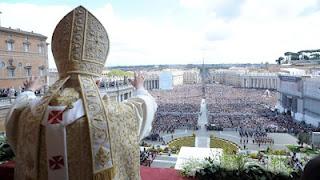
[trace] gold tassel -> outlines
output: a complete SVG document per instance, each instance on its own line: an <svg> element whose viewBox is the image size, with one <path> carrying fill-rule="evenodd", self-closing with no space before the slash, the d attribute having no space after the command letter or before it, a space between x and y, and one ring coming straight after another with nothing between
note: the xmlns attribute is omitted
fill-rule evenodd
<svg viewBox="0 0 320 180"><path fill-rule="evenodd" d="M101 171L94 174L93 180L113 180L115 174L115 170L113 166L112 168L111 168L104 170Z"/></svg>

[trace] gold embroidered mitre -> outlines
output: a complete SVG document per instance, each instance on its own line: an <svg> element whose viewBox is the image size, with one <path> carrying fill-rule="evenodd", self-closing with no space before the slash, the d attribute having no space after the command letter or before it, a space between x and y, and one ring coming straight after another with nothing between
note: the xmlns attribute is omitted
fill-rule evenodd
<svg viewBox="0 0 320 180"><path fill-rule="evenodd" d="M71 74L86 74L95 76L99 76L102 72L108 53L109 47L109 41L107 33L105 29L98 19L93 16L90 12L83 7L79 6L66 15L57 25L53 34L52 41L52 51L59 74L60 77L65 77Z"/></svg>

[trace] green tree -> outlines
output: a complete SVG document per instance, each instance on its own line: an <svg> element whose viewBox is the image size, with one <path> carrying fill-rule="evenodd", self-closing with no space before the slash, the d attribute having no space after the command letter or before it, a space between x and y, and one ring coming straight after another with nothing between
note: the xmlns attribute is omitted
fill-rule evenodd
<svg viewBox="0 0 320 180"><path fill-rule="evenodd" d="M310 59L311 59L315 60L320 59L320 54L319 53L315 53L310 55Z"/></svg>
<svg viewBox="0 0 320 180"><path fill-rule="evenodd" d="M127 76L127 77L129 76L133 76L133 73L131 72L125 71L118 69L112 69L111 71L107 73L107 76L111 77L112 76L116 76L120 77Z"/></svg>
<svg viewBox="0 0 320 180"><path fill-rule="evenodd" d="M309 57L305 55L303 55L303 60L309 60Z"/></svg>
<svg viewBox="0 0 320 180"><path fill-rule="evenodd" d="M304 144L308 144L310 141L310 135L306 132L302 132L298 134L298 143L302 148Z"/></svg>
<svg viewBox="0 0 320 180"><path fill-rule="evenodd" d="M284 60L284 57L280 57L276 60L274 61L276 61L278 65L282 64Z"/></svg>

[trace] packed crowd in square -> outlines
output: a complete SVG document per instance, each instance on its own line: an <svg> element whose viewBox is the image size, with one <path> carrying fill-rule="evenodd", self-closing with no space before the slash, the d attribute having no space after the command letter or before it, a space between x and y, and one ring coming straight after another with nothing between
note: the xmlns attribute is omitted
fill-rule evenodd
<svg viewBox="0 0 320 180"><path fill-rule="evenodd" d="M218 84L211 84L206 86L206 97L208 113L208 123L224 128L230 128L237 129L241 128L245 130L256 131L259 129L259 132L281 132L298 133L301 131L314 131L318 129L301 123L295 122L289 114L280 114L274 109L277 100L275 91L254 89L236 88L229 86Z"/></svg>
<svg viewBox="0 0 320 180"><path fill-rule="evenodd" d="M150 93L155 97L157 101L158 107L153 124L153 131L152 129L153 134L156 134L164 132L167 133L174 133L175 129L183 129L196 130L198 127L197 123L199 115L200 110L201 94L201 85L185 85L181 86L177 86L172 90L165 90L167 91L159 90L154 90Z"/></svg>

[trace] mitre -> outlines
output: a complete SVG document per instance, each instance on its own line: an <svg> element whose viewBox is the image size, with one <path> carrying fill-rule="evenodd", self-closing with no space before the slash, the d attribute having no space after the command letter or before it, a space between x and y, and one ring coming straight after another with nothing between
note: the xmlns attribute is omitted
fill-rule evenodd
<svg viewBox="0 0 320 180"><path fill-rule="evenodd" d="M52 51L59 74L60 78L73 74L85 74L95 76L100 76L102 72L108 54L109 46L109 41L107 33L100 21L85 8L81 6L79 6L69 13L59 22L54 31L52 38Z"/></svg>

